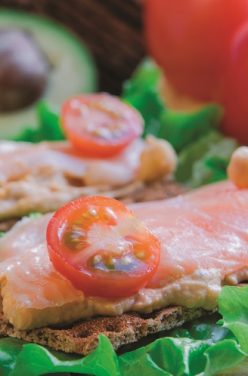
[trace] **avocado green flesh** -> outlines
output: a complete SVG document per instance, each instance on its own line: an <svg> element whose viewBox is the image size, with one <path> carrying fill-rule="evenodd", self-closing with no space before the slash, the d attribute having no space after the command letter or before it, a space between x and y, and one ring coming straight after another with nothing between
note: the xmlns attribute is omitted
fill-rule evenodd
<svg viewBox="0 0 248 376"><path fill-rule="evenodd" d="M41 99L46 101L52 106L59 108L64 100L72 96L85 92L92 92L96 90L96 70L93 60L86 47L70 32L65 28L56 22L28 13L10 10L1 8L0 11L0 28L4 27L22 28L30 31L41 48L47 56L52 68L49 77L47 89ZM27 127L33 127L37 126L37 118L35 105L18 111L0 114L0 138L7 138L12 137Z"/></svg>

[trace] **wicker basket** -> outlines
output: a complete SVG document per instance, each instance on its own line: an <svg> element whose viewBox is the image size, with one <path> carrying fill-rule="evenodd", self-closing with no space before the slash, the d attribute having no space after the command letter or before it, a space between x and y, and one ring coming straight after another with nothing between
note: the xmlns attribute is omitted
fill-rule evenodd
<svg viewBox="0 0 248 376"><path fill-rule="evenodd" d="M129 77L132 72L144 55L144 48L142 32L141 6L138 0L129 0L0 0L0 5L6 7L17 8L45 15L55 19L59 21L75 32L88 46L95 58L99 71L99 85L101 90L108 91L112 93L118 94L121 89L122 82Z"/></svg>

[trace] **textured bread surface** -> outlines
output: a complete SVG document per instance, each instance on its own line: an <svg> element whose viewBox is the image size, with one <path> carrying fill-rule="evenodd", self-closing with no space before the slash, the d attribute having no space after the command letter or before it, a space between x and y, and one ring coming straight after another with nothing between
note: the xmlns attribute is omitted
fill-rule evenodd
<svg viewBox="0 0 248 376"><path fill-rule="evenodd" d="M114 348L117 349L124 345L133 343L149 335L181 326L186 322L196 319L207 313L202 309L189 309L181 307L169 307L149 314L143 315L135 313L125 314L114 317L100 317L79 322L65 328L56 328L48 327L37 329L20 331L15 329L10 323L5 320L3 314L0 315L0 335L12 337L39 344L50 347L52 349L65 352L86 355L95 349L98 343L98 338L99 334L104 334L109 338L112 343Z"/></svg>

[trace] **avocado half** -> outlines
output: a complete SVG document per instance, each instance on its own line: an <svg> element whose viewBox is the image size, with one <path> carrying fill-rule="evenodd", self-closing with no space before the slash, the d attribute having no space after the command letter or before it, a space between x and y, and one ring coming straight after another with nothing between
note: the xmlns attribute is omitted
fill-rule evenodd
<svg viewBox="0 0 248 376"><path fill-rule="evenodd" d="M36 103L40 100L46 101L52 107L59 108L63 101L69 97L75 95L82 93L92 92L96 90L97 82L96 68L92 57L87 49L77 37L57 22L33 14L5 9L0 9L0 29L17 29L24 30L31 34L37 45L47 58L51 67L49 73L46 87L41 97L35 102L27 107L18 110L6 112L0 112L0 138L11 138L24 129L28 127L37 127Z"/></svg>

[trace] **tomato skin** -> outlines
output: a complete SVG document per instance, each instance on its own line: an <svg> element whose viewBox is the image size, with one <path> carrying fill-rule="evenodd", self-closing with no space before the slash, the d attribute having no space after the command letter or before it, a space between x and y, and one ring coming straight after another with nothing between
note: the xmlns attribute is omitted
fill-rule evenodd
<svg viewBox="0 0 248 376"><path fill-rule="evenodd" d="M225 117L222 128L227 134L236 138L243 143L248 143L248 116L247 95L248 49L244 47L245 43L248 18L248 0L146 0L144 13L146 38L149 50L155 59L162 67L169 82L179 94L186 95L201 101L217 102L223 105L225 112ZM238 38L243 47L237 46Z"/></svg>
<svg viewBox="0 0 248 376"><path fill-rule="evenodd" d="M111 157L119 153L128 146L131 142L142 134L143 130L143 120L139 113L134 108L123 102L118 98L105 93L99 93L97 94L83 95L71 98L63 103L61 114L61 123L67 137L74 147L80 151L83 156L90 157L100 157L104 158Z"/></svg>
<svg viewBox="0 0 248 376"><path fill-rule="evenodd" d="M223 80L216 98L218 102L222 104L225 109L225 114L222 129L228 135L233 136L242 144L248 144L248 86L248 22L239 28L233 38L230 49L230 57L225 74L223 74Z"/></svg>
<svg viewBox="0 0 248 376"><path fill-rule="evenodd" d="M226 62L229 58L229 52L230 42L235 32L240 25L248 19L248 0L242 0L195 0L146 0L145 5L145 16L146 36L149 50L158 62L163 68L167 78L171 81L172 85L180 92L187 95L194 96L201 100L210 100L222 76L223 70L226 66Z"/></svg>
<svg viewBox="0 0 248 376"><path fill-rule="evenodd" d="M111 198L94 196L96 197L81 198L66 205L57 211L50 221L47 228L47 241L49 256L51 261L56 269L63 275L70 280L75 287L83 291L86 295L114 299L124 298L135 294L148 283L156 271L158 267L160 255L160 245L158 240L145 228L141 232L142 237L141 242L142 249L148 256L146 260L139 266L130 271L108 271L96 269L89 264L89 258L84 258L84 249L80 250L75 253L71 252L62 240L67 228L79 218L78 214L89 213L85 210L94 207L99 214L96 219L90 216L83 225L83 230L88 231L91 227L97 223L108 226L108 235L111 236L112 228L115 228L116 222L115 217L105 218L102 208L111 208L116 216L120 216L122 221L127 217L129 221L133 216L129 210L121 203ZM75 264L74 257L81 254L77 252L82 252L82 256ZM110 251L103 249L102 254L108 253L112 255ZM137 237L134 227L134 232L133 236ZM96 249L97 255L99 255L98 249ZM86 251L89 248L85 247Z"/></svg>

